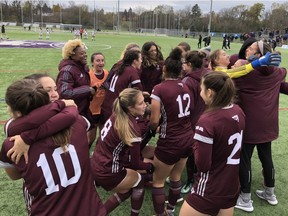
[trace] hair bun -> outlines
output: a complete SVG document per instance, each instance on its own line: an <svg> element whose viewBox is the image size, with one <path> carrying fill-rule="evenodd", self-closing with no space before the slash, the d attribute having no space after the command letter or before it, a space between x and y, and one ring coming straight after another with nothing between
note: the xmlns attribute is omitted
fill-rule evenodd
<svg viewBox="0 0 288 216"><path fill-rule="evenodd" d="M173 60L178 60L180 61L182 57L182 54L183 50L181 48L177 47L175 48L170 52L169 57Z"/></svg>

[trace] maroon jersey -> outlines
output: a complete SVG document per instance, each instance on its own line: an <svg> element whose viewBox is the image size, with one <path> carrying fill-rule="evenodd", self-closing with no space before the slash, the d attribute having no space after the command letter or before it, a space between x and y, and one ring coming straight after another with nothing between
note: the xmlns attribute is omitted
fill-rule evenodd
<svg viewBox="0 0 288 216"><path fill-rule="evenodd" d="M56 81L57 86L57 90L59 94L61 99L73 99L77 105L80 114L90 119L91 113L89 108L91 95L90 86L90 81L89 70L87 66L68 59L69 60L62 60L58 66L59 72Z"/></svg>
<svg viewBox="0 0 288 216"><path fill-rule="evenodd" d="M205 200L210 200L232 198L236 202L240 190L239 175L240 149L241 148L243 132L245 127L245 116L239 105L230 105L230 106L215 110L203 113L196 124L195 131L193 148L194 150L195 162L197 169L197 173L195 178L196 182L193 186L190 196L194 196L201 197Z"/></svg>
<svg viewBox="0 0 288 216"><path fill-rule="evenodd" d="M105 210L96 191L93 178L90 169L89 150L86 132L86 122L79 115L76 121L71 128L71 135L70 144L68 144L66 153L61 147L55 145L51 137L46 138L31 145L29 151L29 161L26 165L23 158L15 166L25 181L24 185L26 194L24 196L28 204L30 204L30 211L31 215L106 215ZM14 145L6 139L1 149L0 161L13 163L6 156L7 151ZM85 193L82 192L84 188Z"/></svg>
<svg viewBox="0 0 288 216"><path fill-rule="evenodd" d="M190 117L193 130L194 128L194 127L198 120L200 116L204 111L206 107L205 103L200 95L200 91L201 91L200 87L200 83L201 79L205 74L209 72L207 68L201 68L186 74L182 81L184 83L188 86L190 94L191 100L190 108L191 112Z"/></svg>
<svg viewBox="0 0 288 216"><path fill-rule="evenodd" d="M284 80L286 75L286 69L282 68L272 67L260 67L259 69L251 71L250 73L245 76L235 79L233 79L238 91L239 102L238 103L244 112L246 116L246 127L244 132L243 143L262 143L269 142L274 140L278 137L279 129L278 115L279 105L279 92L281 84Z"/></svg>
<svg viewBox="0 0 288 216"><path fill-rule="evenodd" d="M127 88L131 87L135 87L142 91L142 87L140 79L138 70L132 66L127 66L121 75L114 74L109 84L109 88L106 92L105 99L101 107L101 111L103 114L103 120L104 122L109 118L112 113L112 109L114 101L119 95L121 91Z"/></svg>
<svg viewBox="0 0 288 216"><path fill-rule="evenodd" d="M190 133L192 137L193 134L190 119L190 108L191 100L188 87L179 80L166 80L161 83L155 86L152 93L151 98L156 100L160 102L161 106L161 121L159 135L159 139L166 139L171 141L180 139L184 136L186 136Z"/></svg>
<svg viewBox="0 0 288 216"><path fill-rule="evenodd" d="M141 70L142 68L140 79L141 77L141 82L143 86L143 91L147 91L150 95L151 94L154 87L155 86L160 83L161 83L162 79L163 71L162 73L163 66L163 62L161 62L161 63L147 67L143 67L142 65Z"/></svg>
<svg viewBox="0 0 288 216"><path fill-rule="evenodd" d="M130 151L131 155L130 168L137 170L147 170L151 168L151 164L141 161L140 154L141 133L137 124L135 117L129 116L133 128L137 136L138 137L133 138L131 147L122 142L119 138L116 130L114 129L115 117L113 114L106 122L102 130L97 142L91 161L92 171L95 177L96 182L97 184L97 179L106 179L112 178L123 170L124 170L124 164L126 161L127 151Z"/></svg>

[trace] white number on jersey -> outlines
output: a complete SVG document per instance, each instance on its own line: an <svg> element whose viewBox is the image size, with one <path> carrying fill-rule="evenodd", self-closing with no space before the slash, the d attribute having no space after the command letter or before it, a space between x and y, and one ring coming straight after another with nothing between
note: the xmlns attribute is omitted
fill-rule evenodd
<svg viewBox="0 0 288 216"><path fill-rule="evenodd" d="M70 144L67 147L67 151L68 151L73 165L75 175L69 179L68 178L66 173L65 166L61 157L61 154L68 154L60 147L56 148L53 152L52 156L56 166L60 181L61 186L65 188L70 185L74 184L78 182L81 176L81 169L79 160L74 146ZM55 183L54 179L53 178L52 173L47 160L45 153L41 153L37 162L37 166L41 168L47 185L46 191L46 195L49 195L55 192L59 191L59 185Z"/></svg>
<svg viewBox="0 0 288 216"><path fill-rule="evenodd" d="M112 125L112 123L110 119L108 119L104 125L102 130L101 131L101 140L103 141L106 136L108 133Z"/></svg>
<svg viewBox="0 0 288 216"><path fill-rule="evenodd" d="M231 153L227 159L227 164L235 165L239 164L240 160L240 158L233 158L236 153L240 150L242 141L243 133L243 131L240 132L242 133L236 133L231 136L230 137L228 141L228 145L232 145L234 140L236 140L236 143Z"/></svg>
<svg viewBox="0 0 288 216"><path fill-rule="evenodd" d="M111 80L110 87L109 85L109 89L111 92L115 92L115 87L118 77L118 75L114 75Z"/></svg>
<svg viewBox="0 0 288 216"><path fill-rule="evenodd" d="M189 111L190 105L190 98L189 93L188 95L187 93L183 95L183 100L179 94L176 100L178 102L179 110L178 118L179 118L190 115L190 109ZM188 104L186 106L184 111L183 107L183 101L185 101L188 100L187 103Z"/></svg>

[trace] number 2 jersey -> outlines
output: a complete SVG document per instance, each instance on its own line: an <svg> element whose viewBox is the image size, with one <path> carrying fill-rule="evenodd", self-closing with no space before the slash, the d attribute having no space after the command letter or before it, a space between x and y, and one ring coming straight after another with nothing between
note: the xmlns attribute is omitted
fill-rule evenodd
<svg viewBox="0 0 288 216"><path fill-rule="evenodd" d="M195 195L201 196L207 199L228 198L228 197L237 199L240 189L239 176L240 151L242 142L243 133L245 126L245 115L238 105L231 105L220 109L214 110L203 113L197 123L195 129L193 148L197 170L196 181L191 191Z"/></svg>

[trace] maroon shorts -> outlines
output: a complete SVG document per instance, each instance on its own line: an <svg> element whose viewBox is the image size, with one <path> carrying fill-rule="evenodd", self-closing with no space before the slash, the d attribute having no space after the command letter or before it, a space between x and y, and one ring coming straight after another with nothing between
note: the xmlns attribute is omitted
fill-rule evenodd
<svg viewBox="0 0 288 216"><path fill-rule="evenodd" d="M114 174L111 174L111 176L107 177L94 176L95 181L96 185L96 186L100 186L104 188L106 191L110 191L111 190L121 183L126 176L127 175L127 171L128 170L124 169L118 173Z"/></svg>
<svg viewBox="0 0 288 216"><path fill-rule="evenodd" d="M169 142L168 140L164 139L159 139L157 143L157 146L155 150L155 156L162 162L168 165L172 165L178 162L181 158L185 158L189 157L192 153L192 141L189 140L191 139L183 139L176 142Z"/></svg>
<svg viewBox="0 0 288 216"><path fill-rule="evenodd" d="M194 193L190 194L189 193L186 197L186 202L192 207L198 211L205 214L208 214L213 216L218 214L220 209L227 209L235 206L237 201L238 196L236 197L216 197L218 198L212 197L214 198L208 197L203 197L198 195Z"/></svg>

